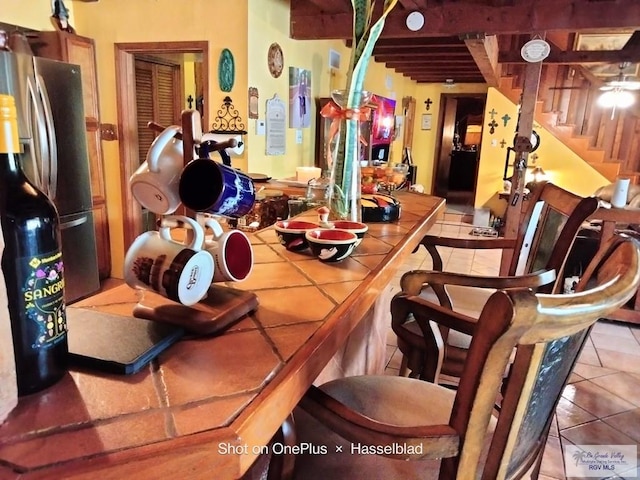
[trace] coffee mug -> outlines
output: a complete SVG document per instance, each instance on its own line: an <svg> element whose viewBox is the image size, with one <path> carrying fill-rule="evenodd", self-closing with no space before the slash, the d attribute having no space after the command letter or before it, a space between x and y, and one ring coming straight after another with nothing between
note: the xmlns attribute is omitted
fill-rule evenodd
<svg viewBox="0 0 640 480"><path fill-rule="evenodd" d="M145 208L154 213L161 215L173 213L180 205L179 184L180 174L184 165L183 150L183 142L174 136L182 130L177 126L170 126L160 133L153 142L148 150L146 159L130 178L129 185L134 198Z"/></svg>
<svg viewBox="0 0 640 480"><path fill-rule="evenodd" d="M183 168L179 181L179 195L183 205L192 210L199 212L204 212L238 218L242 217L250 211L255 201L255 187L250 177L240 171L209 159L200 158L191 161Z"/></svg>
<svg viewBox="0 0 640 480"><path fill-rule="evenodd" d="M161 226L159 231L149 231L142 234L135 239L125 256L124 271L125 282L132 288L151 290L165 297L188 306L196 303L205 297L212 282L215 265L212 257L208 252L201 250L204 240L204 230L196 221L188 217L178 216L167 218L178 221L180 225L188 226L194 231L193 239L187 246L171 238L170 226Z"/></svg>
<svg viewBox="0 0 640 480"><path fill-rule="evenodd" d="M211 255L214 259L215 265L215 271L213 282L220 282L231 281L236 282L244 280L250 275L253 265L253 250L249 239L241 230L231 230L224 232L219 223L214 219L205 219L205 229L208 228L212 231L212 237L205 237L204 247Z"/></svg>

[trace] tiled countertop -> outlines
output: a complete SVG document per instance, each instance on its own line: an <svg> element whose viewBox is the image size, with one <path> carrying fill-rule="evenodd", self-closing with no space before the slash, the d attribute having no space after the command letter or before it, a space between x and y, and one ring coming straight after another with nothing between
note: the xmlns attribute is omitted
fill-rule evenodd
<svg viewBox="0 0 640 480"><path fill-rule="evenodd" d="M61 381L44 392L23 398L0 430L0 478L132 478L238 478L255 460L258 448L269 440L359 321L365 316L383 289L444 208L444 199L401 191L402 215L398 223L370 224L366 237L352 256L337 264L323 264L309 254L288 252L278 242L272 227L252 234L255 262L251 277L233 287L256 293L260 307L218 336L185 339L172 346L151 365L135 375L121 376L71 370ZM73 308L94 309L130 317L139 293L122 285L75 304Z"/></svg>

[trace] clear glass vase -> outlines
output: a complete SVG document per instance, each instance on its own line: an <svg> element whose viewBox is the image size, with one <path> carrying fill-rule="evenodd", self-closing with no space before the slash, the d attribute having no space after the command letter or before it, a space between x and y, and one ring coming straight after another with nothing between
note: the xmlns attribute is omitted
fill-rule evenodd
<svg viewBox="0 0 640 480"><path fill-rule="evenodd" d="M331 95L333 102L323 109L322 115L332 119L327 148L327 157L330 161L330 183L327 195L327 201L330 211L330 219L339 220L362 221L360 198L361 198L361 170L362 150L360 129L362 121L368 118L369 109L367 105L371 97L371 93L366 91L356 92L350 98L347 90L334 90Z"/></svg>

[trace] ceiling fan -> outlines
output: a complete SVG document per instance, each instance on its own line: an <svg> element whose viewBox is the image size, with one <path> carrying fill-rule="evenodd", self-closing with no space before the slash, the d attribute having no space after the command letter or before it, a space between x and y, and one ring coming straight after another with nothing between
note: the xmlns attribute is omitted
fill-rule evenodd
<svg viewBox="0 0 640 480"><path fill-rule="evenodd" d="M616 108L627 108L635 102L635 96L631 91L640 90L640 81L631 81L627 79L624 73L624 69L630 66L630 62L624 62L619 64L619 68L620 72L616 79L608 82L599 89L604 92L598 97L598 104L603 107L608 108L612 108L612 113L611 118L614 118Z"/></svg>

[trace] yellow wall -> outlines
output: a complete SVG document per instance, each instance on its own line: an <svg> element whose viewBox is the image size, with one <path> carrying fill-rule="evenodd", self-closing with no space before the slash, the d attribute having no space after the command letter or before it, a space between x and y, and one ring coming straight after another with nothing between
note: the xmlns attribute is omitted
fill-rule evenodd
<svg viewBox="0 0 640 480"><path fill-rule="evenodd" d="M226 94L220 91L217 80L217 63L222 49L229 48L234 54L236 73L234 86L230 95L240 113L247 110L247 35L247 3L221 0L192 0L186 3L169 0L111 0L97 2L75 4L76 28L78 34L92 37L96 43L98 86L100 94L101 122L117 124L114 47L115 43L131 42L208 41L210 57L208 116L212 119ZM124 253L123 224L121 200L119 147L117 141L102 143L103 147L108 206L113 276L121 278ZM245 159L236 159L239 167L244 167ZM206 130L211 126L203 126Z"/></svg>
<svg viewBox="0 0 640 480"><path fill-rule="evenodd" d="M183 109L189 109L189 104L187 99L191 96L193 100L192 99L191 109L195 108L196 91L195 78L195 61L184 61L182 68L183 76L184 92L184 100Z"/></svg>
<svg viewBox="0 0 640 480"><path fill-rule="evenodd" d="M4 23L12 24L36 30L53 30L53 26L50 19L52 12L52 1L48 0L0 0L0 20ZM74 2L67 2L65 5L69 11L70 24L75 28L76 22L74 11Z"/></svg>
<svg viewBox="0 0 640 480"><path fill-rule="evenodd" d="M494 214L501 216L506 208L506 202L497 199L497 192L502 191L504 166L507 152L506 147L512 145L517 121L517 107L506 97L494 88L489 88L485 109L484 124L475 203L476 207L489 207ZM542 167L550 181L581 196L591 196L598 187L610 183L606 179L536 122L533 127L540 136L540 147L534 152L539 157L534 165ZM498 124L493 135L487 125L491 120L490 111L496 110L495 120ZM505 127L501 117L507 113L511 118ZM532 158L534 154L530 154L528 160L529 165L533 165ZM504 148L499 144L503 140L507 142ZM513 163L514 153L510 157L510 163ZM513 171L511 167L507 176L511 175Z"/></svg>

